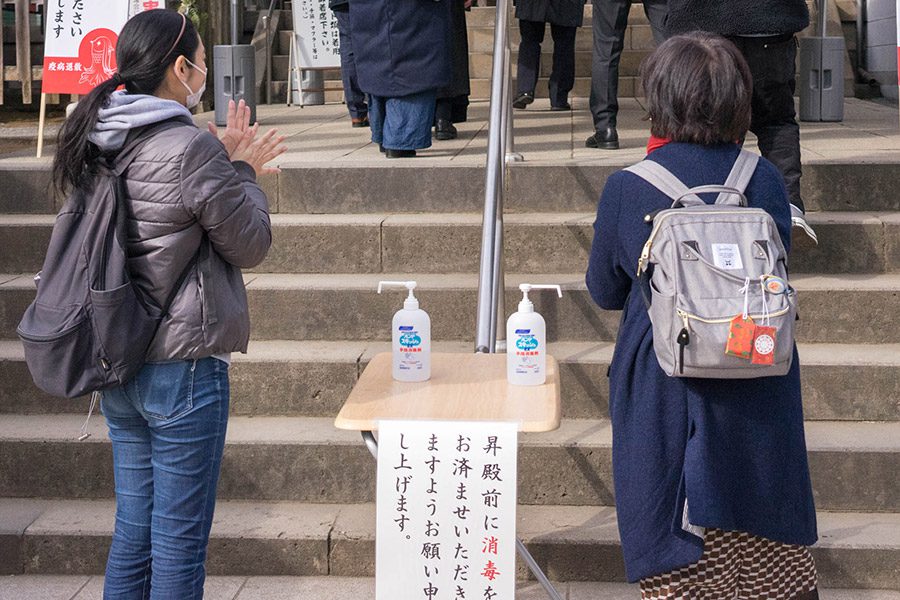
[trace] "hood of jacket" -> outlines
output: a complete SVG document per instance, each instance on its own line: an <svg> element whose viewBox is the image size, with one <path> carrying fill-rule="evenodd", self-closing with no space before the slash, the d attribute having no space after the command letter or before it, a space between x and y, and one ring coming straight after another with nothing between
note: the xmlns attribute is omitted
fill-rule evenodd
<svg viewBox="0 0 900 600"><path fill-rule="evenodd" d="M142 94L130 94L125 91L115 91L110 97L108 104L99 110L97 123L89 135L89 140L105 152L120 150L124 145L129 132L133 129L157 123L176 117L186 117L192 120L192 114L185 106L175 101Z"/></svg>

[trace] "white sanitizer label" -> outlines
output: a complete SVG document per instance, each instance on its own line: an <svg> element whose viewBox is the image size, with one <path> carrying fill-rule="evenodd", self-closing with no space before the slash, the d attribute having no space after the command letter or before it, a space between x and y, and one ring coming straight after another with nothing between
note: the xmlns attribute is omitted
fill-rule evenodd
<svg viewBox="0 0 900 600"><path fill-rule="evenodd" d="M537 373L539 368L537 358L541 350L539 347L539 342L530 329L516 329L515 334L514 341L516 357L516 373L521 374L532 374Z"/></svg>
<svg viewBox="0 0 900 600"><path fill-rule="evenodd" d="M399 367L401 370L414 371L422 370L424 366L421 359L422 347L422 339L420 334L411 326L399 326L399 343L402 355Z"/></svg>
<svg viewBox="0 0 900 600"><path fill-rule="evenodd" d="M714 263L718 268L729 270L743 270L743 265L738 244L712 244L712 248Z"/></svg>

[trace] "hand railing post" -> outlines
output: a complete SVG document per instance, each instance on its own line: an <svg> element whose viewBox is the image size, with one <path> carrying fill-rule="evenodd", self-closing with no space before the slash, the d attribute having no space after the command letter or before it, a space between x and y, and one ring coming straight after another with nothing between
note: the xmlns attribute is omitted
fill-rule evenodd
<svg viewBox="0 0 900 600"><path fill-rule="evenodd" d="M476 352L495 353L498 315L498 297L503 286L500 280L502 259L502 198L504 186L505 157L507 137L506 130L509 107L504 91L508 92L509 62L507 54L508 44L508 20L510 0L497 0L493 57L488 147L486 170L481 261L479 279L477 313Z"/></svg>

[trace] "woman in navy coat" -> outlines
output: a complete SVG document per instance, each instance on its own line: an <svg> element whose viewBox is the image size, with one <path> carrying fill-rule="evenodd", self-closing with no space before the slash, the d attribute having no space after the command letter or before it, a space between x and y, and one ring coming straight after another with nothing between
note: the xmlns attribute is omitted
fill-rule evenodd
<svg viewBox="0 0 900 600"><path fill-rule="evenodd" d="M350 0L350 18L359 87L370 96L369 117L372 129L372 141L380 144L390 158L415 156L415 149L430 147L437 91L450 83L451 69L449 0Z"/></svg>
<svg viewBox="0 0 900 600"><path fill-rule="evenodd" d="M636 278L639 256L652 228L643 217L671 205L671 199L633 173L619 172L609 178L600 200L586 282L593 299L604 309L624 311L610 373L610 412L613 434L613 464L617 514L628 579L641 582L642 598L667 600L776 597L791 600L817 598L815 566L807 548L817 540L816 521L805 445L798 356L787 376L737 380L669 378L660 367L654 352L651 324ZM724 182L739 152L738 143L749 127L751 78L745 61L730 42L707 33L670 38L645 64L644 81L655 148L648 156L691 187ZM787 250L790 246L790 208L783 178L772 164L762 158L746 190L749 205L771 213Z"/></svg>

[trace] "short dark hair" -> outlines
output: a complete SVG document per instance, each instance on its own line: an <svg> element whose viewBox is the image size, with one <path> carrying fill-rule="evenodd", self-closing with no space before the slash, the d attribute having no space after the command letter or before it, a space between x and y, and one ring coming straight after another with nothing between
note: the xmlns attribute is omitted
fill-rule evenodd
<svg viewBox="0 0 900 600"><path fill-rule="evenodd" d="M641 69L644 90L648 105L652 135L674 141L707 145L742 140L750 126L751 112L752 78L748 65L738 49L724 37L702 32L694 32L672 37L659 46L643 63Z"/></svg>

